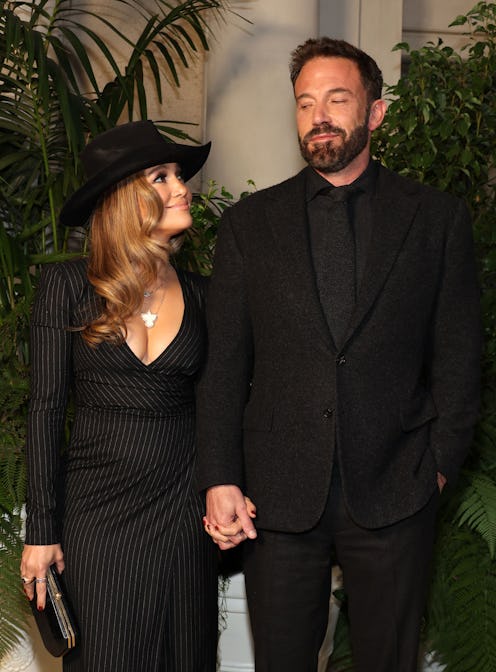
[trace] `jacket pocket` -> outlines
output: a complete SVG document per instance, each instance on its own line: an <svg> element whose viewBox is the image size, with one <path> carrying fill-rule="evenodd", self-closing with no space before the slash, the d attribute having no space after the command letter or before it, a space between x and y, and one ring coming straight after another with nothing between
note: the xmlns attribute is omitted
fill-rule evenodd
<svg viewBox="0 0 496 672"><path fill-rule="evenodd" d="M400 408L400 418L401 426L404 431L411 431L437 418L438 414L434 401L430 393L426 391L423 395L419 394L408 400L401 403Z"/></svg>

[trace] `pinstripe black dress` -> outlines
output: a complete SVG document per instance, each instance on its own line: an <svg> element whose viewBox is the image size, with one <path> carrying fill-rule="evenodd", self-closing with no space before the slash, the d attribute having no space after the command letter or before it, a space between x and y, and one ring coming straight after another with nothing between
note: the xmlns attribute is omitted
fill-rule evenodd
<svg viewBox="0 0 496 672"><path fill-rule="evenodd" d="M81 325L98 305L86 277L85 260L50 265L43 274L32 313L32 383L28 431L28 487L26 544L62 543L66 567L64 579L80 625L82 645L63 659L65 672L212 672L215 668L217 629L217 589L215 548L201 527L203 507L192 482L194 458L194 383L204 355L205 337L203 314L204 281L193 274L178 272L185 303L184 317L178 335L157 359L145 366L125 344L118 346L104 343L93 349L84 343L79 332L66 328ZM66 403L72 389L75 412L70 439L61 459Z"/></svg>

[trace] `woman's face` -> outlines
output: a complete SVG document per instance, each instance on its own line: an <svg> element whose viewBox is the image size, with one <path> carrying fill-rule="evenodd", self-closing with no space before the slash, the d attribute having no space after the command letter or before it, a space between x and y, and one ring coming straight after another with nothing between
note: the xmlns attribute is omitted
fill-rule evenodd
<svg viewBox="0 0 496 672"><path fill-rule="evenodd" d="M190 211L190 206L192 198L191 192L182 179L179 163L168 163L154 166L145 170L145 178L161 198L164 207L162 218L153 229L151 236L166 242L172 237L179 234L189 228L192 224L192 217Z"/></svg>

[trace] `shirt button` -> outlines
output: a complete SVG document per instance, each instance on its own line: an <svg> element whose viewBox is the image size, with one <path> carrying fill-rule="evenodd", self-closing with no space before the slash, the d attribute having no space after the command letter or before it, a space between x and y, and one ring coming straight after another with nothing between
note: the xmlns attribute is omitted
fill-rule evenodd
<svg viewBox="0 0 496 672"><path fill-rule="evenodd" d="M346 363L346 359L344 355L340 355L336 360L337 365L340 366L344 365Z"/></svg>

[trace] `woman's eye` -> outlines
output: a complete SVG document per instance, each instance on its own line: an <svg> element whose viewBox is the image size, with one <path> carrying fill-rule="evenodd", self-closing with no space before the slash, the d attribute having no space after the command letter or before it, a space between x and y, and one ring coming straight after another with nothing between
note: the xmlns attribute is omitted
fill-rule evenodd
<svg viewBox="0 0 496 672"><path fill-rule="evenodd" d="M154 184L155 183L167 183L168 179L173 176L166 174L168 173L158 173L153 179ZM178 181L183 182L185 182L184 181L183 177L179 174L174 176Z"/></svg>
<svg viewBox="0 0 496 672"><path fill-rule="evenodd" d="M158 182L159 183L166 182L167 180L167 175L164 173L160 173L156 175L153 180L154 183Z"/></svg>

